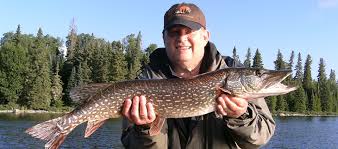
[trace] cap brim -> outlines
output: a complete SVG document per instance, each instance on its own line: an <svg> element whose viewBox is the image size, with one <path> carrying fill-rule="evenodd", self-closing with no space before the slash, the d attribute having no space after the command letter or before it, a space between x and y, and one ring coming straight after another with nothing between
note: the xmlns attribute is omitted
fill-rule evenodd
<svg viewBox="0 0 338 149"><path fill-rule="evenodd" d="M164 27L164 30L170 29L172 27L176 25L182 25L194 30L197 30L201 28L203 26L198 23L191 21L181 19L177 19L172 21Z"/></svg>

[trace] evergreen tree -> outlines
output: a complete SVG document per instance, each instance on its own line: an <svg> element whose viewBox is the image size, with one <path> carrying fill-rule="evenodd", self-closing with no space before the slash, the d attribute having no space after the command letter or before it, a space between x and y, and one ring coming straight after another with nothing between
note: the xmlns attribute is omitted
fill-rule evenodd
<svg viewBox="0 0 338 149"><path fill-rule="evenodd" d="M235 46L234 47L232 52L233 52L232 58L233 56L234 61L236 61L240 62L240 59L238 53L237 55L237 50Z"/></svg>
<svg viewBox="0 0 338 149"><path fill-rule="evenodd" d="M51 87L51 105L59 108L62 107L63 103L62 98L62 93L63 87L62 89L63 82L61 80L61 76L59 74L59 66L60 60L56 60L54 64L53 65L54 70L52 75L51 82L52 80Z"/></svg>
<svg viewBox="0 0 338 149"><path fill-rule="evenodd" d="M0 59L1 63L0 68L1 76L0 93L2 101L0 102L3 103L8 104L8 106L13 108L17 108L17 104L20 97L22 93L26 78L28 58L27 55L28 52L27 47L22 46L30 43L23 43L28 42L30 38L21 36L20 24L18 25L17 32L7 39L2 39L2 43L0 51Z"/></svg>
<svg viewBox="0 0 338 149"><path fill-rule="evenodd" d="M302 86L298 86L300 87L295 91L294 96L295 96L294 99L295 99L294 101L294 105L293 107L292 105L293 109L289 109L292 111L304 113L306 110L306 96L304 90Z"/></svg>
<svg viewBox="0 0 338 149"><path fill-rule="evenodd" d="M93 64L92 68L96 71L93 71L93 81L96 82L100 83L103 82L108 82L109 77L108 76L109 70L108 70L110 65L109 64L109 50L104 40L95 40L96 45L95 48L96 49L93 54Z"/></svg>
<svg viewBox="0 0 338 149"><path fill-rule="evenodd" d="M337 112L338 106L338 102L337 97L338 91L336 77L335 71L331 69L329 77L329 81L328 84L329 82L330 98L330 103L332 103L332 112Z"/></svg>
<svg viewBox="0 0 338 149"><path fill-rule="evenodd" d="M119 41L113 41L112 44L112 52L113 52L111 68L111 77L110 81L116 82L117 81L125 80L126 79L125 77L127 74L127 62L125 58L123 46L121 42Z"/></svg>
<svg viewBox="0 0 338 149"><path fill-rule="evenodd" d="M283 56L281 52L280 53L280 49L279 51L278 49L277 58L274 62L275 66L275 70L282 70L286 68L285 63L283 59Z"/></svg>
<svg viewBox="0 0 338 149"><path fill-rule="evenodd" d="M301 53L299 53L298 55L297 66L296 64L295 69L296 73L294 78L297 82L298 86L299 85L303 82L303 71L302 62Z"/></svg>
<svg viewBox="0 0 338 149"><path fill-rule="evenodd" d="M292 50L289 61L287 69L288 69L292 70L293 69L294 57L294 51Z"/></svg>
<svg viewBox="0 0 338 149"><path fill-rule="evenodd" d="M253 68L263 68L263 63L261 53L260 54L259 49L257 49L254 56L253 61L252 69Z"/></svg>
<svg viewBox="0 0 338 149"><path fill-rule="evenodd" d="M27 98L28 106L33 109L48 109L51 103L51 86L50 73L51 75L49 64L49 52L45 43L43 36L42 30L43 29L39 28L36 39L34 43L34 47L31 49L30 56L31 63L30 66L29 79L28 77L30 89L29 87L27 90L28 95Z"/></svg>
<svg viewBox="0 0 338 149"><path fill-rule="evenodd" d="M315 111L314 106L313 104L315 103L313 97L314 99L314 86L312 82L311 68L312 60L310 55L307 55L307 56L304 67L303 87L306 94L308 103L306 104L308 105L307 108L309 111Z"/></svg>
<svg viewBox="0 0 338 149"><path fill-rule="evenodd" d="M325 71L325 66L323 58L320 58L320 60L318 72L318 77L317 75L318 80L319 96L321 103L321 107L323 111L327 112L331 112L332 108L332 104L330 102L330 93L327 79Z"/></svg>
<svg viewBox="0 0 338 149"><path fill-rule="evenodd" d="M266 102L271 112L274 113L276 112L277 103L277 99L276 96L270 96L266 98Z"/></svg>
<svg viewBox="0 0 338 149"><path fill-rule="evenodd" d="M249 47L246 54L246 58L244 62L244 66L248 68L252 67L251 66L251 51Z"/></svg>
<svg viewBox="0 0 338 149"><path fill-rule="evenodd" d="M155 44L151 44L145 49L145 53L143 57L142 63L145 64L149 63L149 57L151 53L157 49L157 45Z"/></svg>
<svg viewBox="0 0 338 149"><path fill-rule="evenodd" d="M126 48L126 59L128 63L128 73L126 78L129 79L135 79L135 78L137 75L137 73L141 66L141 59L142 55L141 50L141 34L140 31L138 35L135 39L135 35L133 34L127 36L124 40L124 45Z"/></svg>
<svg viewBox="0 0 338 149"><path fill-rule="evenodd" d="M61 79L63 83L64 94L63 98L64 102L66 105L70 105L71 102L69 96L70 88L69 84L73 84L68 82L71 78L71 74L74 68L74 61L75 49L77 45L78 47L77 32L77 31L74 19L73 18L71 25L70 24L70 28L67 38L66 45L67 49L66 60L60 72L61 76ZM75 79L75 75L74 78L72 79Z"/></svg>

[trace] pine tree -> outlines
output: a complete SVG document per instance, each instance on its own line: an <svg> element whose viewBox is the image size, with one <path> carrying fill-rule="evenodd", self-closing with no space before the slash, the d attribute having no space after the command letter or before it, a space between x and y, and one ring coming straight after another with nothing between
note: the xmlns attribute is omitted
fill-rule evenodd
<svg viewBox="0 0 338 149"><path fill-rule="evenodd" d="M317 103L313 101L314 93L314 86L312 82L311 68L312 60L310 55L307 55L307 56L304 67L304 71L303 84L302 84L307 97L307 102L308 100L307 106L308 104L307 109L310 111L315 111L313 103Z"/></svg>
<svg viewBox="0 0 338 149"><path fill-rule="evenodd" d="M303 81L303 71L302 62L301 53L299 53L298 55L297 66L296 64L295 69L296 73L294 79L297 80L297 84L301 84Z"/></svg>
<svg viewBox="0 0 338 149"><path fill-rule="evenodd" d="M232 58L233 56L234 61L240 62L240 59L238 53L237 55L237 50L235 46L234 47L232 52L233 52Z"/></svg>
<svg viewBox="0 0 338 149"><path fill-rule="evenodd" d="M128 63L128 73L126 78L129 79L135 79L136 76L138 71L141 67L141 59L142 55L141 50L141 35L140 31L138 35L135 39L135 35L133 34L127 36L124 40L124 45L126 48L126 59Z"/></svg>
<svg viewBox="0 0 338 149"><path fill-rule="evenodd" d="M332 103L332 112L337 112L338 103L337 96L338 92L336 76L335 71L331 69L328 82L329 83L330 97L330 103Z"/></svg>
<svg viewBox="0 0 338 149"><path fill-rule="evenodd" d="M245 61L244 62L244 66L248 68L252 67L251 66L251 52L250 48L248 48Z"/></svg>
<svg viewBox="0 0 338 149"><path fill-rule="evenodd" d="M157 45L155 44L150 44L145 50L144 56L143 57L142 64L146 64L149 63L149 57L151 53L157 49Z"/></svg>
<svg viewBox="0 0 338 149"><path fill-rule="evenodd" d="M260 54L259 49L257 49L253 59L253 63L252 68L263 68L263 65L261 53Z"/></svg>
<svg viewBox="0 0 338 149"><path fill-rule="evenodd" d="M325 71L325 66L323 58L320 58L320 60L318 72L318 77L317 75L318 80L319 96L321 103L321 107L323 111L327 112L331 112L332 108L332 104L330 102L330 93L327 79Z"/></svg>
<svg viewBox="0 0 338 149"><path fill-rule="evenodd" d="M127 62L125 58L123 46L121 42L119 41L113 41L112 44L112 51L113 53L111 67L111 77L110 81L114 82L123 80L127 79L125 77L127 74Z"/></svg>
<svg viewBox="0 0 338 149"><path fill-rule="evenodd" d="M43 29L39 28L34 45L34 46L30 51L30 60L31 60L29 76L28 81L29 79L29 88L27 89L28 97L27 95L27 100L29 108L36 109L45 109L45 110L49 108L51 103L51 86L50 73L51 75L49 63L50 61L49 56L49 52L45 43L43 35L42 30Z"/></svg>
<svg viewBox="0 0 338 149"><path fill-rule="evenodd" d="M274 113L276 112L277 103L277 99L276 96L270 96L266 98L266 102L271 112Z"/></svg>
<svg viewBox="0 0 338 149"><path fill-rule="evenodd" d="M71 78L71 74L73 70L75 58L74 58L76 46L78 46L77 31L75 23L75 21L73 18L71 25L70 24L70 28L67 38L66 45L67 49L66 60L60 72L61 76L61 79L63 83L64 94L63 98L64 102L66 105L70 105L71 102L69 96L70 88L69 84L73 84L69 82ZM75 74L72 75L74 75L72 79L75 79Z"/></svg>
<svg viewBox="0 0 338 149"><path fill-rule="evenodd" d="M279 51L278 49L277 58L274 62L275 66L275 70L282 70L286 68L285 63L283 59L283 56L281 52L280 53L280 49Z"/></svg>
<svg viewBox="0 0 338 149"><path fill-rule="evenodd" d="M306 110L306 96L304 90L302 86L298 86L300 87L295 91L294 96L294 105L292 110L290 109L292 111L304 113Z"/></svg>
<svg viewBox="0 0 338 149"><path fill-rule="evenodd" d="M287 101L290 99L286 99L285 96L284 96L281 95L276 97L277 101L276 101L278 106L276 108L277 111L284 111L288 110L288 105ZM284 62L282 53L278 49L277 57L275 61L274 62L275 66L275 70L281 70L285 69L285 62Z"/></svg>
<svg viewBox="0 0 338 149"><path fill-rule="evenodd" d="M2 78L0 80L1 81L0 88L0 94L2 99L1 103L8 104L9 107L16 108L18 107L17 103L23 93L23 90L26 79L28 56L27 58L28 51L27 47L22 46L24 45L28 45L30 41L30 38L22 36L20 26L19 24L17 30L15 34L5 34L8 35L13 35L6 38L8 39L1 39L2 43L0 51L0 70Z"/></svg>
<svg viewBox="0 0 338 149"><path fill-rule="evenodd" d="M60 60L56 60L54 64L53 65L54 70L52 75L51 82L52 80L51 87L51 106L57 107L59 108L63 106L62 96L62 92L63 88L62 89L63 82L61 80L61 75L60 77L59 72Z"/></svg>

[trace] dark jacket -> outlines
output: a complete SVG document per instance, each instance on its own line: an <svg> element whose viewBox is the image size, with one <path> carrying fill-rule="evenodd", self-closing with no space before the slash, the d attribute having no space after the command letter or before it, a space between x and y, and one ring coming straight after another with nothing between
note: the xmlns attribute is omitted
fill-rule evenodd
<svg viewBox="0 0 338 149"><path fill-rule="evenodd" d="M126 148L162 148L179 149L181 148L194 149L242 148L256 148L268 142L275 130L275 123L267 106L264 99L258 99L249 102L247 112L238 118L231 118L225 117L222 119L216 118L215 113L211 113L201 116L190 118L167 119L159 135L153 136L149 136L146 128L129 124L125 118L124 120L121 141ZM142 71L139 76L139 79L152 79L175 78L171 71L169 61L164 48L159 48L150 55L150 63L143 67ZM243 65L236 62L230 57L222 57L213 44L210 41L205 48L205 52L200 70L200 73L208 72L227 67L243 67Z"/></svg>

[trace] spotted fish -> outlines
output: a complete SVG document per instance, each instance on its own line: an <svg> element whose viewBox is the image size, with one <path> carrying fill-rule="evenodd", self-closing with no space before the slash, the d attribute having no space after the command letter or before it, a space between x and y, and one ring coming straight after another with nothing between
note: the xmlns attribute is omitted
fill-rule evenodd
<svg viewBox="0 0 338 149"><path fill-rule="evenodd" d="M87 122L87 127L85 131L85 137L89 136L99 128L107 119L121 117L121 108L125 99L131 98L138 95L145 95L149 102L153 104L157 116L155 120L152 124L149 131L150 135L154 135L158 133L162 127L165 118L177 118L190 117L202 115L215 111L215 100L220 94L224 93L247 99L253 99L270 96L285 94L298 88L294 86L287 86L281 83L291 72L286 70L284 71L278 71L262 69L238 68L227 68L199 75L193 78L185 79L169 79L147 80L136 80L113 83L99 83L78 87L72 90L71 94L71 98L83 102L72 111L62 116L36 125L26 130L27 133L34 137L48 141L44 148L57 148L61 145L68 134L81 123Z"/></svg>

